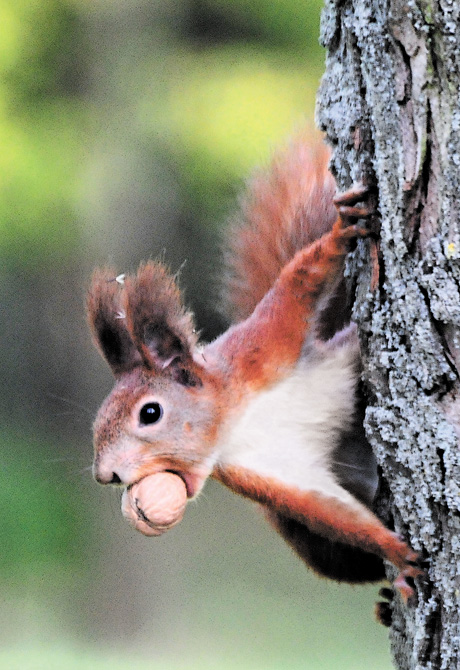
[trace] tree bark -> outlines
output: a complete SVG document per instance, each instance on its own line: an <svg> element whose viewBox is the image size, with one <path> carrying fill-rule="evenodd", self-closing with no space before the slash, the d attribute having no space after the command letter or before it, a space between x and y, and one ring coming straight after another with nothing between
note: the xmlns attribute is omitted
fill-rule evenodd
<svg viewBox="0 0 460 670"><path fill-rule="evenodd" d="M429 562L426 580L417 580L418 604L406 609L397 596L393 602L393 622L390 635L395 663L399 669L460 669L460 451L460 383L460 233L460 9L456 0L406 0L326 0L322 23L322 40L328 51L327 66L319 94L318 120L335 149L331 167L342 190L355 181L369 181L377 186L381 226L379 242L361 244L348 268L357 281L354 317L360 328L369 400L366 416L366 430L381 467L383 487L389 501L388 519Z"/></svg>

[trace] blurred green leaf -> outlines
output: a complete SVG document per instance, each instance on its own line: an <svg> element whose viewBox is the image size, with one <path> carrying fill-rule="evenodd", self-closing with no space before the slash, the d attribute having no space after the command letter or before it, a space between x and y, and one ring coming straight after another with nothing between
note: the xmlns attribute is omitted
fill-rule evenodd
<svg viewBox="0 0 460 670"><path fill-rule="evenodd" d="M24 119L15 121L0 114L0 141L2 148L0 155L0 257L7 263L35 265L56 264L71 253L77 238L77 231L74 210L76 185L78 181L78 160L82 153L82 116L78 110L65 104L49 105L44 114L36 114L33 120Z"/></svg>
<svg viewBox="0 0 460 670"><path fill-rule="evenodd" d="M224 47L206 50L203 54L185 53L177 60L170 78L169 94L166 98L162 131L165 137L169 137L170 152L183 167L181 174L183 183L191 198L198 202L202 213L210 217L215 216L219 206L232 194L236 184L252 170L253 166L263 164L276 146L286 140L295 130L312 122L315 99L314 93L320 74L319 69L308 69L304 63L275 52L242 47ZM152 132L158 133L158 120L153 110L157 100L147 100L141 108L141 116L152 118Z"/></svg>
<svg viewBox="0 0 460 670"><path fill-rule="evenodd" d="M282 44L286 49L299 49L303 50L315 48L319 51L318 41L320 12L323 5L322 0L204 0L203 5L230 17L239 25L252 29L273 46Z"/></svg>
<svg viewBox="0 0 460 670"><path fill-rule="evenodd" d="M0 230L0 258L3 266L57 266L73 252L77 238L75 209L76 189L87 129L88 112L73 95L77 89L82 68L75 57L79 18L75 8L65 1L49 0L31 3L26 0L0 0L0 71L2 78L0 89Z"/></svg>
<svg viewBox="0 0 460 670"><path fill-rule="evenodd" d="M27 100L37 102L38 100L72 91L78 88L83 61L77 61L78 44L81 25L78 12L73 3L66 0L41 0L33 2L26 0L0 0L0 72L13 94L10 99L11 106L22 104Z"/></svg>

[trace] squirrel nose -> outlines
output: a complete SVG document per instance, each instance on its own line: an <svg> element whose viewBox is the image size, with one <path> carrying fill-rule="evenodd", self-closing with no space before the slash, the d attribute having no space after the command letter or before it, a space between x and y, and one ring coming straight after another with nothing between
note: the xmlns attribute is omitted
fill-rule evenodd
<svg viewBox="0 0 460 670"><path fill-rule="evenodd" d="M93 475L97 482L104 485L110 484L114 485L123 483L120 477L115 471L109 469L102 468L100 463L95 462L93 466Z"/></svg>
<svg viewBox="0 0 460 670"><path fill-rule="evenodd" d="M120 477L114 472L115 473L111 473L111 475L105 476L98 473L95 473L95 478L97 482L104 485L108 484L117 485L115 484L120 484L122 483Z"/></svg>

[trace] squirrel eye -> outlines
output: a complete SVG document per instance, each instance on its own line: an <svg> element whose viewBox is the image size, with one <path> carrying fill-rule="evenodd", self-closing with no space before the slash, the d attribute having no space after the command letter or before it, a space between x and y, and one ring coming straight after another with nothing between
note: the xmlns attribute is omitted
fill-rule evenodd
<svg viewBox="0 0 460 670"><path fill-rule="evenodd" d="M157 402L151 402L146 404L141 408L139 416L140 424L143 425L150 425L158 422L162 418L163 414L163 409L161 405Z"/></svg>

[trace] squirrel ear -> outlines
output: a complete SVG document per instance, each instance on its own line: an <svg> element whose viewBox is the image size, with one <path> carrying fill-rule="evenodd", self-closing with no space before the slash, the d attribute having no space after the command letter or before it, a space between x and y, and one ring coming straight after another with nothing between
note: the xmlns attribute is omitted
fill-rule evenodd
<svg viewBox="0 0 460 670"><path fill-rule="evenodd" d="M183 307L180 292L173 277L161 262L149 262L140 266L137 276L126 278L124 307L128 330L147 367L157 372L169 374L182 384L191 386L200 385L199 370L193 359L192 351L196 345L197 339L194 328L192 314Z"/></svg>
<svg viewBox="0 0 460 670"><path fill-rule="evenodd" d="M86 302L88 318L94 339L97 346L116 376L130 370L136 365L142 363L141 355L135 346L127 328L125 317L121 303L121 292L120 279L116 278L116 274L110 268L94 271Z"/></svg>

